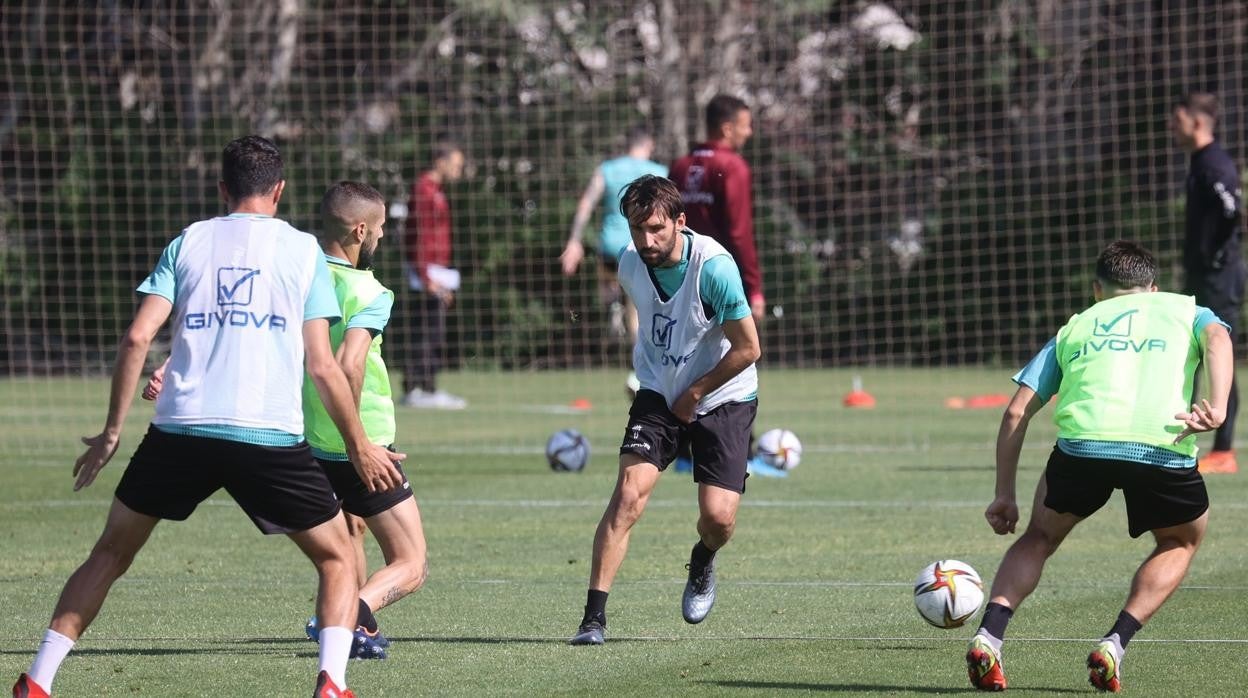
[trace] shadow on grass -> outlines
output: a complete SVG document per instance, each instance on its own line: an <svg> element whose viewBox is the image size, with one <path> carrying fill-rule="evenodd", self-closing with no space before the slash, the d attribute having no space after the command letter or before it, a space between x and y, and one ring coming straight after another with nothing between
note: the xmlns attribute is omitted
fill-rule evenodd
<svg viewBox="0 0 1248 698"><path fill-rule="evenodd" d="M802 682L726 680L722 681L702 681L698 683L721 688L777 691L790 690L814 692L849 693L876 692L916 693L944 695L967 694L978 694L979 692L971 688L907 686L883 684L855 683L824 683ZM1086 691L1067 688L1043 687L1026 686L1017 688L1053 694L1068 693L1086 693Z"/></svg>

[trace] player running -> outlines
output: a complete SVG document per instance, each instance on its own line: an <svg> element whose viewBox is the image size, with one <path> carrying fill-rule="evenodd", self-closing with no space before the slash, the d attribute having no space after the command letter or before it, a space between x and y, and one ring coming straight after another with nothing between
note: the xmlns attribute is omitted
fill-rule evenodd
<svg viewBox="0 0 1248 698"><path fill-rule="evenodd" d="M606 625L605 608L609 589L626 553L631 527L638 521L661 473L675 457L678 442L686 435L692 444L700 514L697 524L700 539L692 550L682 605L684 620L699 624L711 610L716 594L714 556L733 534L736 512L745 487L748 439L757 410L757 376L754 364L760 353L756 330L735 263L720 244L685 227L686 220L679 190L667 179L647 174L625 188L620 206L630 225L632 244L620 255L619 280L638 310L641 331L632 356L641 388L634 399L620 453L618 482L596 532L587 602L580 627L570 642L575 645L603 644Z"/></svg>
<svg viewBox="0 0 1248 698"><path fill-rule="evenodd" d="M1000 654L1006 626L1019 604L1036 588L1045 563L1076 524L1102 507L1117 488L1123 490L1132 538L1151 530L1157 546L1136 572L1124 608L1105 637L1097 643L1087 659L1090 683L1102 692L1121 690L1121 666L1127 644L1181 583L1206 529L1209 499L1197 467L1194 434L1214 430L1224 421L1233 371L1232 344L1224 322L1189 296L1156 292L1157 262L1150 253L1134 243L1119 241L1108 245L1096 261L1095 305L1074 316L1014 379L1020 386L1003 416L997 442L996 496L984 514L996 534L1013 533L1019 514L1014 491L1018 459L1029 421L1055 394L1058 441L1036 490L1030 522L1024 534L1008 550L999 567L981 624L971 641L965 658L973 687L997 692L1007 687ZM1186 411L1197 368L1202 362L1209 368L1210 398Z"/></svg>
<svg viewBox="0 0 1248 698"><path fill-rule="evenodd" d="M201 502L223 486L264 534L286 533L315 564L320 580L316 613L325 621L320 633L320 666L315 695L347 697L345 669L352 643L357 591L348 536L333 489L302 436L304 427L300 398L304 367L322 397L368 490L383 491L401 486L402 477L393 464L405 457L370 443L354 408L349 383L332 356L328 326L339 317L328 269L314 238L274 217L284 188L282 156L265 138L251 136L232 141L224 150L219 191L231 214L192 224L167 246L152 274L137 288L143 299L122 341L113 373L107 422L101 434L83 439L88 449L74 464L75 490L89 486L119 448L122 427L152 339L166 320L173 316L169 387L157 402L153 421L120 481L102 534L85 562L67 580L29 673L21 674L12 692L18 698L48 696L60 664L99 611L113 583L122 576L161 519L185 520Z"/></svg>
<svg viewBox="0 0 1248 698"><path fill-rule="evenodd" d="M617 276L619 258L630 241L629 223L619 211L620 196L626 186L640 176L648 174L664 177L668 174L668 167L651 160L655 147L655 138L648 129L637 127L628 132L628 151L623 155L606 160L599 165L579 200L569 237L560 258L564 276L573 276L584 256L583 235L595 207L602 203L603 217L598 243L599 260L598 285L600 300L609 307L611 331L618 337L627 337L630 343L635 342L637 333L637 313L628 298L623 295Z"/></svg>
<svg viewBox="0 0 1248 698"><path fill-rule="evenodd" d="M381 355L382 334L389 323L394 294L379 283L370 269L379 241L384 235L385 197L367 184L345 181L332 186L322 198L320 240L343 319L330 329L331 347L348 380L367 435L372 443L389 447L395 439L395 412L388 373ZM406 476L396 464L402 485L387 491L370 492L351 463L343 439L322 403L312 380L305 380L303 391L305 435L317 461L325 472L348 517L360 586L358 617L351 657L385 659L389 642L380 632L374 613L420 588L427 575L426 547L420 513ZM361 519L377 540L387 564L367 578ZM162 371L155 373L143 395L152 400L161 390ZM305 628L310 639L320 639L315 616Z"/></svg>

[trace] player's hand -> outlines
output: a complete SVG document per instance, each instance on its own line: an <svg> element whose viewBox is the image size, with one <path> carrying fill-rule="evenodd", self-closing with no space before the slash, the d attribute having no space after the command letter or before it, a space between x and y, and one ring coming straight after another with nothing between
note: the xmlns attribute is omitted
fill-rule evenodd
<svg viewBox="0 0 1248 698"><path fill-rule="evenodd" d="M1185 428L1175 439L1173 443L1177 444L1187 437L1200 433L1216 430L1225 422L1225 409L1216 409L1206 399L1202 399L1200 405L1191 405L1191 412L1174 414L1174 418L1184 424Z"/></svg>
<svg viewBox="0 0 1248 698"><path fill-rule="evenodd" d="M562 273L566 276L571 276L575 274L584 256L584 251L583 244L577 240L570 240L565 247L559 258L561 263Z"/></svg>
<svg viewBox="0 0 1248 698"><path fill-rule="evenodd" d="M352 456L351 460L358 474L369 492L388 491L402 486L403 478L395 466L406 459L406 454L393 452L383 447L373 444L368 444L365 448Z"/></svg>
<svg viewBox="0 0 1248 698"><path fill-rule="evenodd" d="M757 324L761 323L764 318L765 310L765 300L761 297L755 297L750 302L751 313L755 323Z"/></svg>
<svg viewBox="0 0 1248 698"><path fill-rule="evenodd" d="M696 415L696 407L701 399L692 392L687 390L676 401L671 410L674 416L683 423L687 424L692 422Z"/></svg>
<svg viewBox="0 0 1248 698"><path fill-rule="evenodd" d="M163 380L166 364L163 364L153 372L141 395L142 399L149 401L157 399L163 387Z"/></svg>
<svg viewBox="0 0 1248 698"><path fill-rule="evenodd" d="M998 496L993 501L987 508L984 515L989 524L997 535L1004 535L1008 533L1014 533L1016 524L1019 518L1019 511L1015 498Z"/></svg>
<svg viewBox="0 0 1248 698"><path fill-rule="evenodd" d="M111 436L106 432L102 432L94 437L82 437L82 442L88 447L85 453L76 460L73 470L73 475L77 478L74 485L73 490L77 491L92 484L99 472L109 461L118 449L120 438L120 434Z"/></svg>

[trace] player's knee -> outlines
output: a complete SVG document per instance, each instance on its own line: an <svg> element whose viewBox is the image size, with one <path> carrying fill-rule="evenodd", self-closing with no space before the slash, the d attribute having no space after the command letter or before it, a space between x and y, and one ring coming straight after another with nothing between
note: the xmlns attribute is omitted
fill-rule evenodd
<svg viewBox="0 0 1248 698"><path fill-rule="evenodd" d="M1042 527L1030 526L1019 541L1028 545L1042 554L1047 558L1056 552L1064 537L1056 535Z"/></svg>
<svg viewBox="0 0 1248 698"><path fill-rule="evenodd" d="M623 486L618 492L614 502L614 506L609 514L613 524L631 526L639 520L645 507L646 499L638 490Z"/></svg>
<svg viewBox="0 0 1248 698"><path fill-rule="evenodd" d="M727 511L702 512L699 529L706 533L725 540L731 536L735 528L735 513Z"/></svg>
<svg viewBox="0 0 1248 698"><path fill-rule="evenodd" d="M119 577L127 571L134 559L137 551L121 545L101 539L92 550L90 557L91 563L98 568L102 567L114 577Z"/></svg>

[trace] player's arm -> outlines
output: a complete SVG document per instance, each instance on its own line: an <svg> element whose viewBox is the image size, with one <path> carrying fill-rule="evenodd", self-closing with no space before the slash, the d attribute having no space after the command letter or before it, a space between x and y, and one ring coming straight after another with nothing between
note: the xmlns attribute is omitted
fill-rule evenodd
<svg viewBox="0 0 1248 698"><path fill-rule="evenodd" d="M1062 374L1057 355L1057 342L1054 336L1013 379L1020 386L1003 413L996 445L996 485L994 499L985 512L986 520L997 534L1012 533L1019 518L1016 496L1016 481L1018 461L1029 424L1032 418L1061 387Z"/></svg>
<svg viewBox="0 0 1248 698"><path fill-rule="evenodd" d="M1036 395L1035 389L1021 384L1005 410L999 429L996 446L996 477L995 498L985 512L986 520L997 534L1013 533L1019 517L1016 495L1016 481L1018 461L1029 424L1032 418L1047 402Z"/></svg>
<svg viewBox="0 0 1248 698"><path fill-rule="evenodd" d="M752 316L748 315L742 318L723 322L723 331L730 344L730 348L713 368L695 381L677 401L672 408L673 414L682 421L687 423L692 421L696 415L696 407L703 397L722 386L758 360L761 355L761 351L755 323Z"/></svg>
<svg viewBox="0 0 1248 698"><path fill-rule="evenodd" d="M91 484L118 449L121 434L148 351L155 336L172 311L172 302L163 296L151 294L145 295L133 320L121 340L112 376L108 416L103 430L95 437L82 437L87 450L74 464L73 474L76 478L74 489L78 490Z"/></svg>
<svg viewBox="0 0 1248 698"><path fill-rule="evenodd" d="M358 327L352 327L347 330L335 358L347 379L357 410L360 406L366 359L374 336L369 329Z"/></svg>
<svg viewBox="0 0 1248 698"><path fill-rule="evenodd" d="M1185 427L1175 440L1176 444L1194 434L1215 430L1221 426L1225 419L1234 370L1234 358L1231 338L1225 326L1218 322L1209 322L1201 332L1203 350L1203 364L1206 368L1210 385L1210 397L1202 400L1200 405L1192 405L1191 412L1175 414L1175 418L1183 422Z"/></svg>
<svg viewBox="0 0 1248 698"><path fill-rule="evenodd" d="M575 273L584 255L584 250L582 240L584 231L592 215L593 210L605 193L605 179L600 168L594 171L590 181L579 200L568 240L560 257L563 274L568 277Z"/></svg>
<svg viewBox="0 0 1248 698"><path fill-rule="evenodd" d="M754 233L751 182L749 167L742 162L737 166L726 168L724 181L725 199L730 221L728 236L731 246L731 253L739 267L750 308L756 322L762 321L765 302L762 287L762 279Z"/></svg>
<svg viewBox="0 0 1248 698"><path fill-rule="evenodd" d="M303 334L305 346L305 368L330 416L344 439L348 456L370 492L388 490L402 485L402 479L392 463L402 461L405 455L391 452L382 447L369 442L362 426L347 378L336 360L329 341L329 321L324 318L313 318L303 322Z"/></svg>

